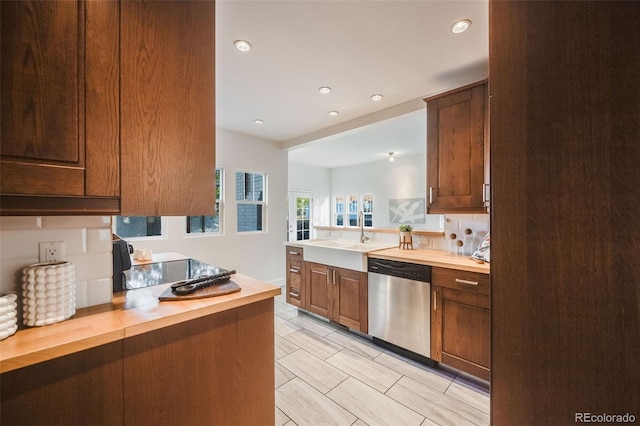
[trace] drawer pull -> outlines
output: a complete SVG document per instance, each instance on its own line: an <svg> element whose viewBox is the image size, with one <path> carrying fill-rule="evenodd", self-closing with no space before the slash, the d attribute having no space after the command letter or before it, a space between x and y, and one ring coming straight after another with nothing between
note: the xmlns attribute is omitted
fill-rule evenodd
<svg viewBox="0 0 640 426"><path fill-rule="evenodd" d="M289 254L294 255L298 255L301 253L293 251L289 251Z"/></svg>
<svg viewBox="0 0 640 426"><path fill-rule="evenodd" d="M300 294L298 291L297 293L293 291L290 291L289 294L290 296L295 298L299 300Z"/></svg>
<svg viewBox="0 0 640 426"><path fill-rule="evenodd" d="M480 283L477 281L472 281L460 279L456 278L455 281L457 283L463 284L474 285L476 286Z"/></svg>
<svg viewBox="0 0 640 426"><path fill-rule="evenodd" d="M300 267L296 268L293 267L289 269L289 272L295 273L299 273L300 272L300 268L298 268Z"/></svg>

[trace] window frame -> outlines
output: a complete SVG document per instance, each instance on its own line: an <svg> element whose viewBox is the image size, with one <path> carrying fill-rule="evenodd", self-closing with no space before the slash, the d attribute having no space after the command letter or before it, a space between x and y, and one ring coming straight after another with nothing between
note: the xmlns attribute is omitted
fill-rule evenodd
<svg viewBox="0 0 640 426"><path fill-rule="evenodd" d="M365 228L373 228L374 203L374 196L372 193L362 194L361 201L361 209L363 212L363 220ZM367 207L365 200L368 196L370 198L370 206ZM367 225L367 218L369 218L370 225Z"/></svg>
<svg viewBox="0 0 640 426"><path fill-rule="evenodd" d="M358 228L358 217L360 202L358 194L349 194L346 199L347 215L347 221L345 222L347 227L352 228ZM351 215L355 215L355 223L353 226L351 223L352 219Z"/></svg>
<svg viewBox="0 0 640 426"><path fill-rule="evenodd" d="M344 195L335 195L333 205L333 225L337 227L345 227L345 214L346 200ZM342 219L342 224L337 223L340 216ZM341 205L341 210L337 209L339 204ZM338 201L339 197L341 200L340 204Z"/></svg>
<svg viewBox="0 0 640 426"><path fill-rule="evenodd" d="M268 190L268 176L266 172L254 171L251 170L237 169L235 173L235 179L236 223L236 234L240 234L244 235L254 233L267 233L267 212ZM240 225L241 221L239 220L240 206L247 206L250 205L254 205L258 207L260 218L261 229L241 230ZM262 178L262 189L261 200L246 200L246 175L260 175ZM244 185L242 199L239 199L238 186L238 173L242 173L244 175L243 180Z"/></svg>

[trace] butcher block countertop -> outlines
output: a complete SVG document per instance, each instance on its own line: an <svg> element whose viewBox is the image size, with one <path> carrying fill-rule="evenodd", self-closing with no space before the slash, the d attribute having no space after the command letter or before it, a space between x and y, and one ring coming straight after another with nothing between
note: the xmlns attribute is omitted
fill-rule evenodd
<svg viewBox="0 0 640 426"><path fill-rule="evenodd" d="M395 248L389 248L368 253L368 258L375 258L421 264L433 266L486 274L490 274L490 264L486 263L479 264L469 258L469 256L457 255L449 255L446 251L424 249L406 250Z"/></svg>
<svg viewBox="0 0 640 426"><path fill-rule="evenodd" d="M240 292L214 297L191 300L158 302L158 297L170 284L166 284L114 294L112 303L79 309L73 317L65 321L47 326L22 329L15 334L0 342L0 373L3 373L144 333L275 297L280 294L281 288L241 274L234 274L231 279L241 287Z"/></svg>

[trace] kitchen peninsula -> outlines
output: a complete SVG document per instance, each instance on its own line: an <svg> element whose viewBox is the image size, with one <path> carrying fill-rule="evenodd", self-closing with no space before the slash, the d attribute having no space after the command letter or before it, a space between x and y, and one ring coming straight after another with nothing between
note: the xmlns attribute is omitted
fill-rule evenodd
<svg viewBox="0 0 640 426"><path fill-rule="evenodd" d="M24 329L0 343L0 368L1 424L262 424L274 418L274 312L273 297L281 293L279 288L237 273L232 280L242 287L240 292L217 297L180 301L158 302L157 296L167 287L163 285L116 294L111 304L81 309L69 320L43 327Z"/></svg>

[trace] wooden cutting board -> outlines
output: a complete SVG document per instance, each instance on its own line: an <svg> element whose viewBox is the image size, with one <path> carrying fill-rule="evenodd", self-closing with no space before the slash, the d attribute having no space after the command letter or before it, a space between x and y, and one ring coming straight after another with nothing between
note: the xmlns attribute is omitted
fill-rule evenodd
<svg viewBox="0 0 640 426"><path fill-rule="evenodd" d="M193 293L185 295L180 295L173 293L170 287L169 287L158 297L159 301L174 301L196 299L219 296L241 291L241 287L233 281L230 281L225 283L211 286L198 290Z"/></svg>

